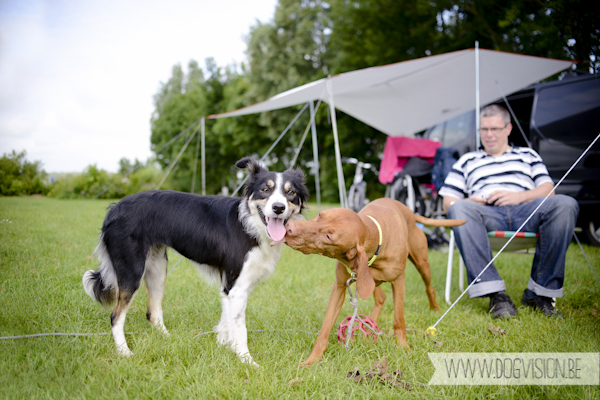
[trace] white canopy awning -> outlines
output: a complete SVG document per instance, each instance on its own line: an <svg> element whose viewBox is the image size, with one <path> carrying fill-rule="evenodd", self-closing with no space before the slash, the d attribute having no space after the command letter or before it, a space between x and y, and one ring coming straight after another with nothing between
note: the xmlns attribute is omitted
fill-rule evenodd
<svg viewBox="0 0 600 400"><path fill-rule="evenodd" d="M431 126L474 109L476 90L476 49L467 49L393 64L354 71L319 80L284 92L262 102L236 110L207 117L218 118L250 114L288 107L314 100L330 101L326 83L330 80L335 108L391 136L410 136ZM567 61L479 49L480 104L485 105L570 67L572 63Z"/></svg>
<svg viewBox="0 0 600 400"><path fill-rule="evenodd" d="M315 81L279 94L259 103L236 110L205 117L209 119L244 115L274 110L319 100L326 101L331 109L337 174L341 206L346 207L345 189L335 114L335 108L391 136L411 136L429 127L474 109L480 105L485 105L570 67L573 62L481 49L475 48L349 72Z"/></svg>

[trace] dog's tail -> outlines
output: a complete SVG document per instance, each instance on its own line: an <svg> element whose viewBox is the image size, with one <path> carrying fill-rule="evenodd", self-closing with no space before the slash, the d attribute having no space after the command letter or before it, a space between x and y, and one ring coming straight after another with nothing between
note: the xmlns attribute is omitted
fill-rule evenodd
<svg viewBox="0 0 600 400"><path fill-rule="evenodd" d="M465 224L466 222L465 220L455 219L436 219L428 218L415 214L415 221L428 226L445 227L450 227L459 226Z"/></svg>
<svg viewBox="0 0 600 400"><path fill-rule="evenodd" d="M83 275L82 282L86 293L94 300L105 306L109 306L114 303L117 296L118 287L116 274L112 262L108 253L102 236L101 235L99 243L94 252L101 264L97 271L89 270Z"/></svg>

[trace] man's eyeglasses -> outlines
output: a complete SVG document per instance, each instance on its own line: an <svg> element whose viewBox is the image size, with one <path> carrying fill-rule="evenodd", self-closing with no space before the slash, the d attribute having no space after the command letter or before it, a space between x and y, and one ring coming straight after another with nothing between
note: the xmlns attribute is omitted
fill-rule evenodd
<svg viewBox="0 0 600 400"><path fill-rule="evenodd" d="M497 134L499 133L508 126L508 122L504 127L482 128L479 129L479 133L483 135L484 134L488 131L489 131L493 134Z"/></svg>

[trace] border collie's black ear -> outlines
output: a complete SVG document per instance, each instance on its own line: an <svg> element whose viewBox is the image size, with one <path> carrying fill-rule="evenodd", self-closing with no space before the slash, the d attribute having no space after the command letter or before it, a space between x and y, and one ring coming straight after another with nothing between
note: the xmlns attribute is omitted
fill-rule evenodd
<svg viewBox="0 0 600 400"><path fill-rule="evenodd" d="M286 173L296 177L302 181L303 184L305 180L305 175L304 171L300 168L299 167L295 169L289 169L284 172Z"/></svg>
<svg viewBox="0 0 600 400"><path fill-rule="evenodd" d="M236 167L242 169L246 168L250 174L256 174L260 172L267 172L268 170L262 166L259 162L250 157L245 157L236 162Z"/></svg>
<svg viewBox="0 0 600 400"><path fill-rule="evenodd" d="M284 173L291 176L293 182L294 180L295 187L297 194L301 201L301 208L300 212L304 212L303 211L310 196L308 190L305 185L305 180L306 176L303 170L299 167L295 169L287 169Z"/></svg>

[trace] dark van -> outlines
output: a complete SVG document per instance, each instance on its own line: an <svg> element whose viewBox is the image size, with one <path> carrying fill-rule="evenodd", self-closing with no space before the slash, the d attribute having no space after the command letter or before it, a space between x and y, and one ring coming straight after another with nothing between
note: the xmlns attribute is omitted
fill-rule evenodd
<svg viewBox="0 0 600 400"><path fill-rule="evenodd" d="M568 76L561 80L537 84L508 96L507 99L519 124L517 124L513 115L513 129L509 140L517 146L529 146L540 154L552 178L556 184L600 133L600 74L590 75ZM556 193L569 195L578 200L580 207L579 219L577 225L582 229L585 240L589 243L600 247L600 139L581 160L556 190ZM443 147L453 148L461 155L476 148L475 113L472 111L437 125L427 130L422 137L442 142ZM496 103L506 107L503 99Z"/></svg>

